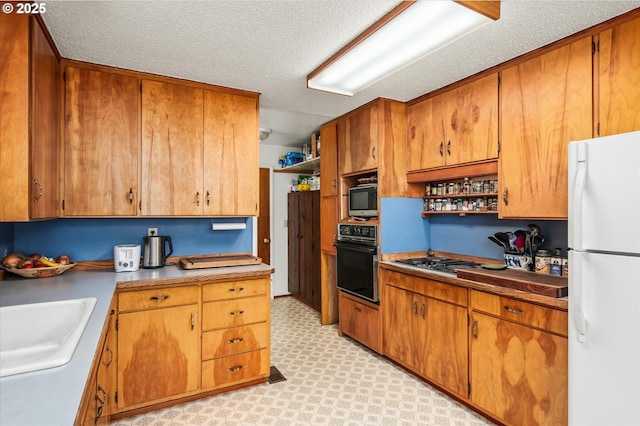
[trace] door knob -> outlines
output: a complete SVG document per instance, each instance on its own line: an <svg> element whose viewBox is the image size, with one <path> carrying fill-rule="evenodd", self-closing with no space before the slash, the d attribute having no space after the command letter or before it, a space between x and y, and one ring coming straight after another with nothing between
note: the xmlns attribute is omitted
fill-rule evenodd
<svg viewBox="0 0 640 426"><path fill-rule="evenodd" d="M270 239L266 238L265 237L263 241L265 244L269 244L270 243Z"/></svg>

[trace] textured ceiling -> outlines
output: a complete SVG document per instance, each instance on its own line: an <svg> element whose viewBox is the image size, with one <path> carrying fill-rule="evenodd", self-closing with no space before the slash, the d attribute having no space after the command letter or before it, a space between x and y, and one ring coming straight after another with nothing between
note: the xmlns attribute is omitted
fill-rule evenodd
<svg viewBox="0 0 640 426"><path fill-rule="evenodd" d="M406 101L640 6L640 1L594 0L585 1L505 0L501 1L501 19L401 70L350 98L306 89L306 75L395 6L399 0L223 0L201 1L71 1L47 1L47 10L43 17L62 56L68 58L254 91L261 93L261 127L273 128L273 133L265 143L292 146L308 141L309 134L327 121L378 97Z"/></svg>

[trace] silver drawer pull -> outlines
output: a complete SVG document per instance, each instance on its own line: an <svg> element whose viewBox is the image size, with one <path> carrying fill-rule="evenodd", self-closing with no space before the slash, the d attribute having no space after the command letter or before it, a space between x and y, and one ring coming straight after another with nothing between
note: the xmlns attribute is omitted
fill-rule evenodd
<svg viewBox="0 0 640 426"><path fill-rule="evenodd" d="M245 339L241 338L234 338L236 339L231 339L227 340L227 343L230 344L234 344L242 342Z"/></svg>
<svg viewBox="0 0 640 426"><path fill-rule="evenodd" d="M244 311L243 311L232 311L234 312L230 312L227 314L231 316L240 315L244 313Z"/></svg>
<svg viewBox="0 0 640 426"><path fill-rule="evenodd" d="M525 311L520 309L514 308L508 306L504 306L504 309L508 312L515 314L524 314Z"/></svg>
<svg viewBox="0 0 640 426"><path fill-rule="evenodd" d="M244 290L243 286L238 288L229 288L228 292L239 292Z"/></svg>
<svg viewBox="0 0 640 426"><path fill-rule="evenodd" d="M240 366L236 366L228 368L228 371L232 372L236 372L239 371L245 367L241 365Z"/></svg>
<svg viewBox="0 0 640 426"><path fill-rule="evenodd" d="M154 296L150 297L150 300L162 301L167 299L171 296L167 295L163 295L165 296Z"/></svg>

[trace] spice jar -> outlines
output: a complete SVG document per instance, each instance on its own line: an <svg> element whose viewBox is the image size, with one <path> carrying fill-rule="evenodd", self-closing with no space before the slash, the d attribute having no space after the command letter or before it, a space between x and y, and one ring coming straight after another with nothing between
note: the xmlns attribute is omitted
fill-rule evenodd
<svg viewBox="0 0 640 426"><path fill-rule="evenodd" d="M541 249L536 252L535 259L535 272L546 274L550 274L551 255L550 251Z"/></svg>
<svg viewBox="0 0 640 426"><path fill-rule="evenodd" d="M555 254L551 257L550 264L550 275L557 276L562 276L562 262L561 251L560 247L555 249Z"/></svg>

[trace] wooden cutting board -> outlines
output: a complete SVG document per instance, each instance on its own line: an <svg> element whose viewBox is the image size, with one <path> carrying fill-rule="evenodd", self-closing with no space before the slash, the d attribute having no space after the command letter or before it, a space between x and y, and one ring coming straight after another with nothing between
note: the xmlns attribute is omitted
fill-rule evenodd
<svg viewBox="0 0 640 426"><path fill-rule="evenodd" d="M458 278L470 280L488 284L520 290L556 298L568 296L568 282L567 278L553 276L540 274L533 272L512 269L498 270L488 270L476 268L472 269L464 269L460 268L457 273Z"/></svg>
<svg viewBox="0 0 640 426"><path fill-rule="evenodd" d="M184 269L198 269L245 265L260 264L262 261L260 257L253 256L248 253L234 253L230 254L222 254L199 256L195 256L179 259L180 266Z"/></svg>

